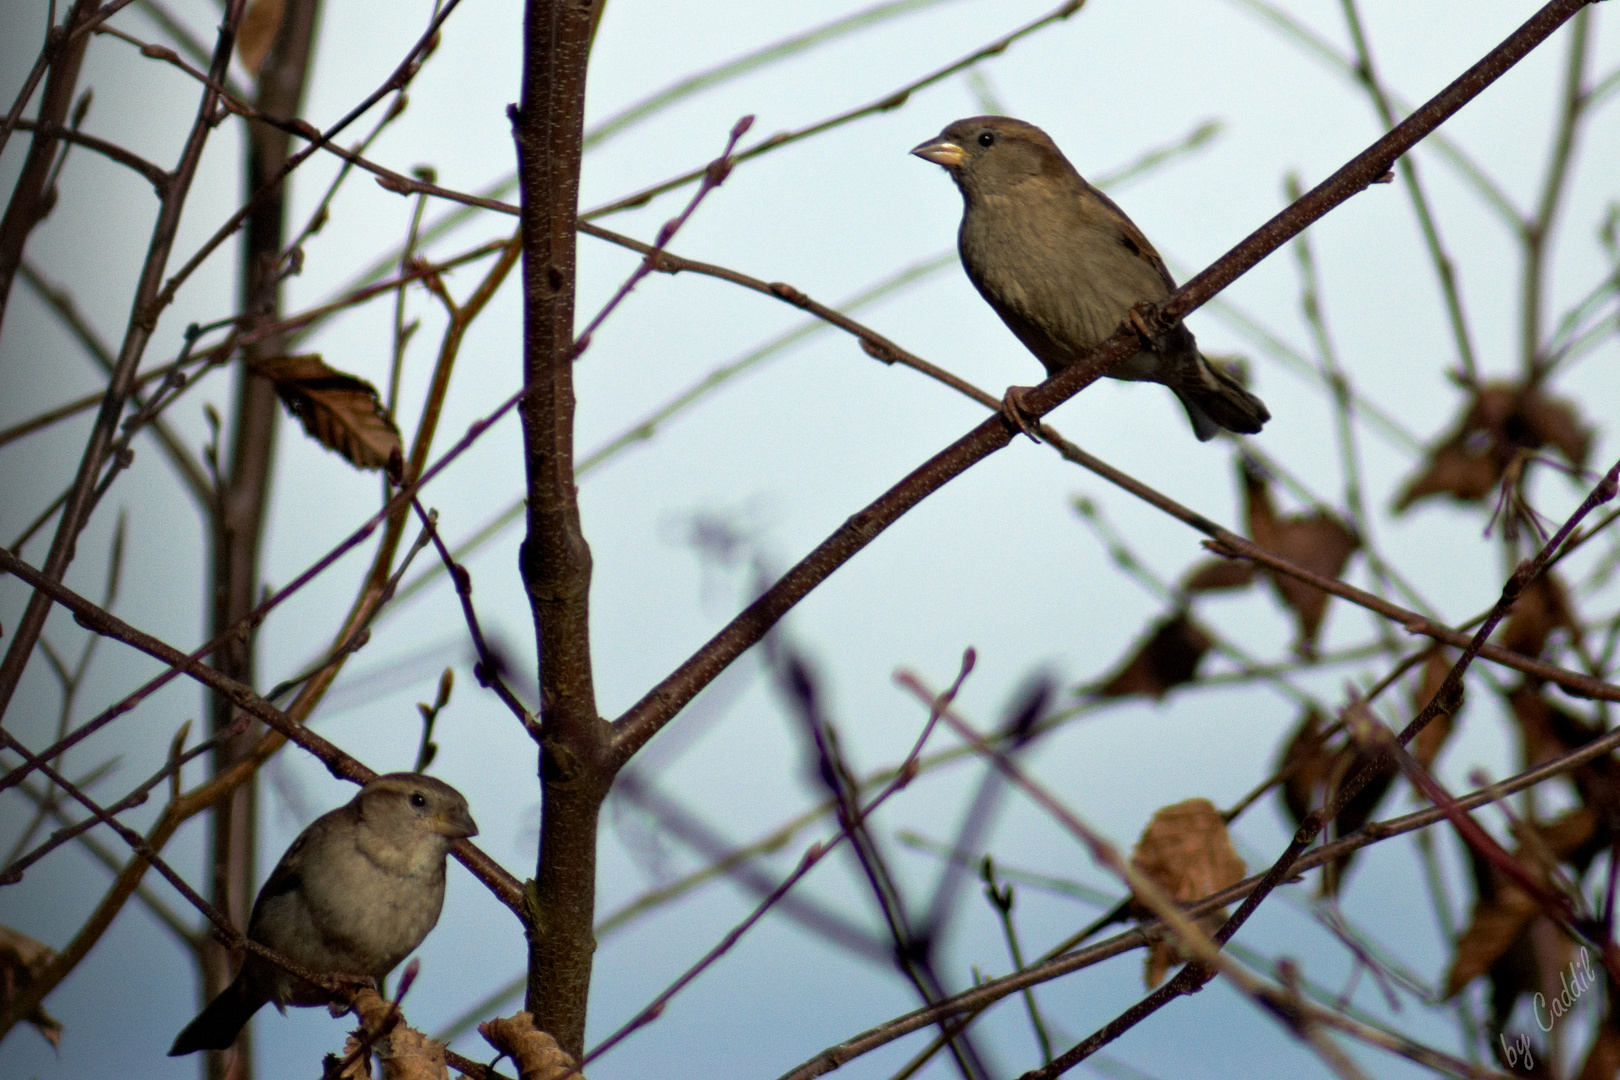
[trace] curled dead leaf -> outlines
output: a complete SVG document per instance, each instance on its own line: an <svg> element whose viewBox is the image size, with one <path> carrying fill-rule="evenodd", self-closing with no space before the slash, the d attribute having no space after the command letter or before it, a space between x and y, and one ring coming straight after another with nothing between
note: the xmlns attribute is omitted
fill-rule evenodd
<svg viewBox="0 0 1620 1080"><path fill-rule="evenodd" d="M1322 715L1318 709L1308 708L1283 750L1276 770L1280 778L1279 793L1290 818L1297 826L1320 803L1320 793L1325 787L1332 772L1336 752L1327 746Z"/></svg>
<svg viewBox="0 0 1620 1080"><path fill-rule="evenodd" d="M36 940L9 927L0 925L0 1008L8 1010L18 997L28 990L34 980L55 958L55 952ZM58 1047L63 1025L47 1014L42 1005L37 1005L24 1020L32 1026L54 1047Z"/></svg>
<svg viewBox="0 0 1620 1080"><path fill-rule="evenodd" d="M364 380L330 367L316 353L256 359L249 364L254 372L272 381L279 397L312 438L345 457L352 464L361 469L386 469L396 477L402 465L402 446L399 431L385 409L374 386Z"/></svg>
<svg viewBox="0 0 1620 1080"><path fill-rule="evenodd" d="M371 1045L370 1053L381 1067L383 1080L449 1080L444 1044L407 1025L392 1004L367 987L356 994L352 1009L361 1019L361 1026L347 1038L344 1053L346 1057L358 1048L366 1034L386 1029ZM367 1080L370 1074L363 1053L341 1073L343 1080Z"/></svg>
<svg viewBox="0 0 1620 1080"><path fill-rule="evenodd" d="M1468 403L1453 429L1434 446L1422 471L1406 483L1394 506L1400 512L1422 498L1444 494L1458 501L1471 502L1486 499L1502 479L1510 463L1521 453L1552 445L1573 467L1583 467L1593 438L1571 403L1543 395L1539 388L1525 388L1498 381L1481 387Z"/></svg>
<svg viewBox="0 0 1620 1080"><path fill-rule="evenodd" d="M1289 816L1299 826L1310 812L1336 799L1340 786L1375 757L1374 752L1349 739L1333 745L1331 733L1319 711L1308 708L1281 756L1277 771L1281 778L1280 793ZM1392 759L1380 763L1371 779L1342 807L1331 823L1330 838L1346 836L1366 825L1391 786L1400 768ZM1325 866L1319 890L1324 897L1338 895L1354 851Z"/></svg>
<svg viewBox="0 0 1620 1080"><path fill-rule="evenodd" d="M495 1049L511 1058L518 1068L521 1080L554 1080L565 1075L576 1076L584 1080L583 1074L571 1071L574 1065L572 1057L562 1050L550 1034L536 1029L531 1013L521 1012L509 1018L496 1018L479 1024L478 1030Z"/></svg>
<svg viewBox="0 0 1620 1080"><path fill-rule="evenodd" d="M1361 546L1358 536L1333 514L1322 511L1307 515L1278 517L1265 478L1247 461L1241 467L1250 536L1257 544L1301 567L1330 578L1340 578L1350 557ZM1312 653L1331 594L1290 576L1267 571L1280 598L1295 614L1298 631L1298 649L1304 654Z"/></svg>
<svg viewBox="0 0 1620 1080"><path fill-rule="evenodd" d="M1188 593L1197 593L1245 588L1254 582L1258 567L1251 561L1239 559L1213 558L1198 563L1189 571L1183 582L1182 589Z"/></svg>
<svg viewBox="0 0 1620 1080"><path fill-rule="evenodd" d="M1178 902L1189 904L1242 881L1247 871L1234 849L1224 820L1209 799L1194 798L1159 809L1144 830L1131 855L1132 866ZM1145 979L1149 988L1158 985L1171 966L1185 959L1172 940L1160 940L1151 946L1146 960ZM1209 914L1200 923L1211 933L1226 918L1223 911ZM1139 918L1147 917L1150 912L1133 901L1133 913Z"/></svg>
<svg viewBox="0 0 1620 1080"><path fill-rule="evenodd" d="M1099 697L1120 697L1140 694L1161 700L1173 687L1193 681L1202 658L1212 646L1212 639L1183 611L1160 621L1116 672L1099 683L1093 690Z"/></svg>
<svg viewBox="0 0 1620 1080"><path fill-rule="evenodd" d="M1507 701L1520 727L1525 765L1534 767L1563 756L1589 743L1604 733L1603 726L1559 707L1547 700L1540 687L1527 682L1507 694ZM1620 762L1610 753L1577 766L1568 775L1584 805L1596 811L1604 822L1620 821Z"/></svg>

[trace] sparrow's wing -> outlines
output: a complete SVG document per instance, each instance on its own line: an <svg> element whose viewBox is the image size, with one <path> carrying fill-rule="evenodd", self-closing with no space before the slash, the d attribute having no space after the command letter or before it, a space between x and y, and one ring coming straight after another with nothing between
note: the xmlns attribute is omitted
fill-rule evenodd
<svg viewBox="0 0 1620 1080"><path fill-rule="evenodd" d="M308 846L311 829L306 829L291 844L262 886L255 900L249 921L250 933L268 904L280 897L299 890L302 885L301 869L304 854Z"/></svg>
<svg viewBox="0 0 1620 1080"><path fill-rule="evenodd" d="M1089 190L1117 216L1120 233L1119 240L1122 246L1151 267L1163 282L1168 291L1175 292L1177 285L1157 251L1121 208L1100 190L1088 185Z"/></svg>

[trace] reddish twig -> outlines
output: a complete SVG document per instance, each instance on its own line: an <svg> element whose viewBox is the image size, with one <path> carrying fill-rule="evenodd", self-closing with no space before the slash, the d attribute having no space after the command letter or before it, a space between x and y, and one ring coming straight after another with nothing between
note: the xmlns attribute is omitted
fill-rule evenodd
<svg viewBox="0 0 1620 1080"><path fill-rule="evenodd" d="M430 538L454 585L478 658L473 671L480 685L493 690L534 739L539 742L541 738L541 726L501 677L502 664L487 644L471 600L472 588L471 576L465 567L456 562L440 536L437 527L436 513L425 510L418 499L412 499L412 505L422 523L425 534Z"/></svg>
<svg viewBox="0 0 1620 1080"><path fill-rule="evenodd" d="M897 772L894 779L852 817L842 822L838 833L827 841L814 844L807 850L796 869L739 924L698 961L628 1022L586 1054L571 1075L600 1057L635 1031L657 1019L674 996L723 955L820 861L846 839L880 806L909 783L916 773L921 752L936 725L954 699L976 663L976 654L971 648L965 652L957 677L950 688L929 702L930 716ZM559 1076L554 1080L567 1080L567 1076Z"/></svg>

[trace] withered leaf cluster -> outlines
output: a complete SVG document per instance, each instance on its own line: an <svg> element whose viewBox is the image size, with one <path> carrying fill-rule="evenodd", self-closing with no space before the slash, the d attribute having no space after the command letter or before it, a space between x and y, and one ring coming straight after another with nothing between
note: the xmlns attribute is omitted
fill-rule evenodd
<svg viewBox="0 0 1620 1080"><path fill-rule="evenodd" d="M1486 855L1470 849L1475 899L1469 923L1458 939L1445 982L1445 993L1453 996L1479 977L1488 980L1491 1031L1501 1033L1520 998L1540 993L1543 1003L1559 999L1584 948L1596 964L1595 948L1579 945L1538 899ZM1566 774L1580 804L1544 822L1520 821L1513 827L1517 843L1510 855L1520 872L1552 894L1578 899L1579 884L1599 854L1612 849L1620 822L1620 762L1610 753L1583 764ZM1542 685L1528 680L1503 694L1521 733L1524 765L1531 767L1567 755L1604 734L1602 725L1549 700ZM1620 1028L1612 1014L1600 1028L1579 1077L1613 1077L1620 1066Z"/></svg>
<svg viewBox="0 0 1620 1080"><path fill-rule="evenodd" d="M374 387L367 381L328 366L317 353L272 357L251 362L252 371L273 381L278 396L310 436L363 470L386 469L397 478L402 467L402 444L400 434Z"/></svg>
<svg viewBox="0 0 1620 1080"><path fill-rule="evenodd" d="M1583 424L1573 403L1546 395L1540 387L1496 382L1483 384L1466 403L1456 424L1430 451L1420 472L1407 482L1394 504L1398 512L1425 498L1442 495L1461 502L1478 502L1487 499L1523 454L1551 446L1573 467L1584 467L1592 439L1591 431Z"/></svg>
<svg viewBox="0 0 1620 1080"><path fill-rule="evenodd" d="M1133 868L1156 884L1173 899L1183 904L1194 902L1240 882L1247 875L1244 863L1235 852L1223 817L1208 799L1194 798L1159 809L1146 826L1130 858ZM1156 941L1149 949L1144 975L1147 986L1151 989L1162 981L1171 966L1186 960L1172 940ZM1224 909L1205 916L1199 923L1208 933L1217 929L1225 917ZM1132 912L1137 918L1151 917L1151 912L1133 899Z"/></svg>
<svg viewBox="0 0 1620 1080"><path fill-rule="evenodd" d="M1270 496L1268 482L1252 464L1245 462L1240 468L1250 535L1258 544L1308 570L1337 579L1361 543L1352 530L1334 514L1321 510L1304 515L1279 516ZM1161 700L1172 688L1195 681L1199 665L1215 642L1184 607L1156 621L1112 672L1087 689L1099 697L1148 696ZM1296 617L1297 649L1303 656L1312 654L1331 594L1290 576L1274 573L1245 560L1214 558L1197 563L1183 580L1182 591L1188 596L1250 587L1261 574L1269 577L1279 597Z"/></svg>

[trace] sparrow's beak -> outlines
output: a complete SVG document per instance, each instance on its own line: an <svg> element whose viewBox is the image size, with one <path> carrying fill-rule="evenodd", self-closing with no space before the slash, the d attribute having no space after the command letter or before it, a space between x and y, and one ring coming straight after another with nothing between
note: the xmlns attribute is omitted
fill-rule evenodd
<svg viewBox="0 0 1620 1080"><path fill-rule="evenodd" d="M452 839L462 839L477 835L479 831L469 812L459 807L446 815L437 817L432 821L430 826L434 831Z"/></svg>
<svg viewBox="0 0 1620 1080"><path fill-rule="evenodd" d="M949 169L957 167L964 161L966 155L961 147L951 142L943 140L932 140L913 148L909 153Z"/></svg>

